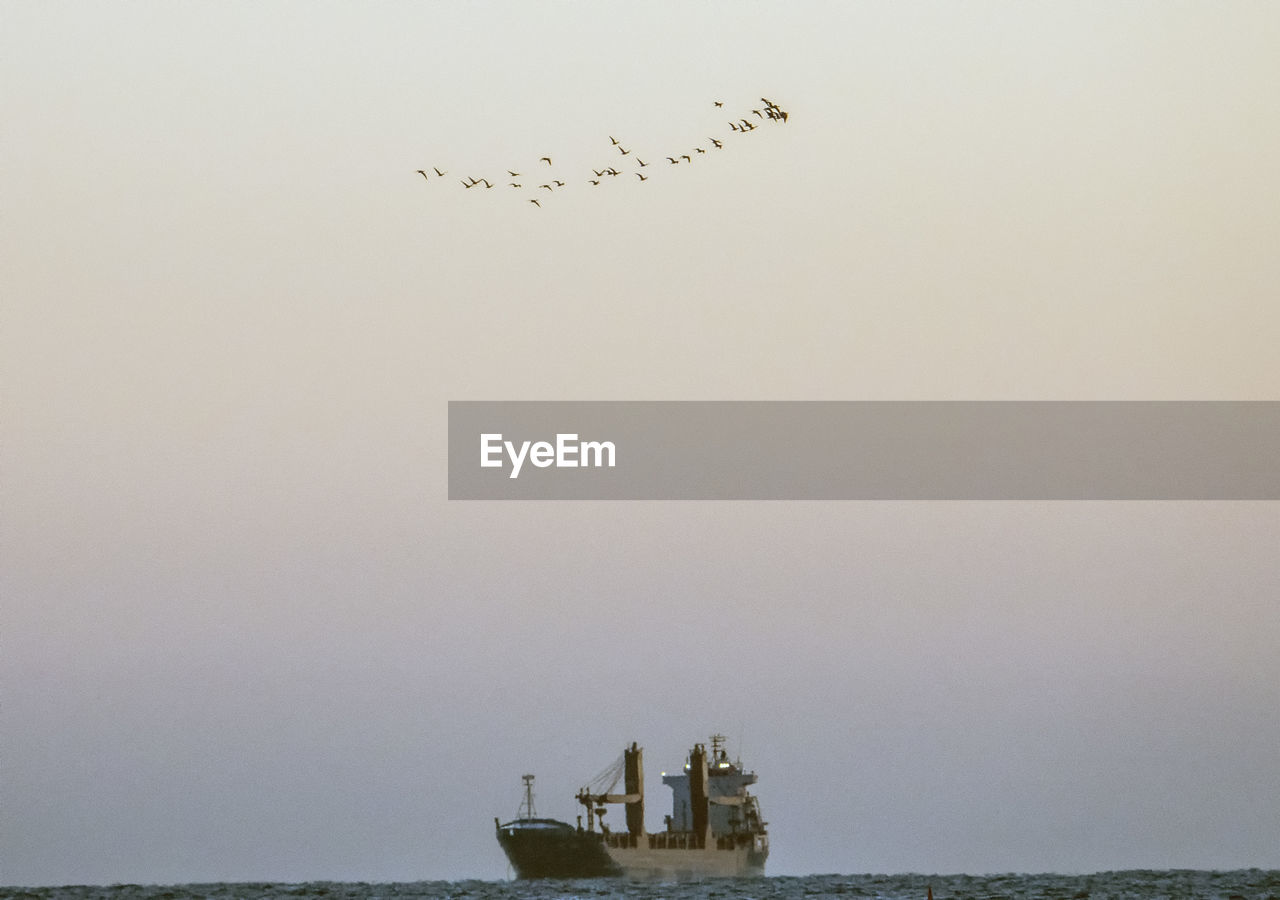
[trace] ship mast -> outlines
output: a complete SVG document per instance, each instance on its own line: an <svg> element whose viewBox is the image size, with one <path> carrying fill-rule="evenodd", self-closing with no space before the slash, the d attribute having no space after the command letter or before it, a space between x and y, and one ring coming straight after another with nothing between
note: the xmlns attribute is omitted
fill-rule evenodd
<svg viewBox="0 0 1280 900"><path fill-rule="evenodd" d="M531 820L536 818L536 811L534 801L533 785L535 777L533 774L526 774L521 777L525 787L524 798L518 811L517 818L524 820Z"/></svg>

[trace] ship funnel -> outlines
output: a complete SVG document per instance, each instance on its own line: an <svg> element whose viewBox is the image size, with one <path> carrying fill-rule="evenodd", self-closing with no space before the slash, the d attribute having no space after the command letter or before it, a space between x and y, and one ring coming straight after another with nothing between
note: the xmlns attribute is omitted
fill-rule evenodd
<svg viewBox="0 0 1280 900"><path fill-rule="evenodd" d="M642 750L634 741L630 748L624 750L625 776L625 794L638 798L625 804L627 829L630 834L638 837L644 835L644 815Z"/></svg>
<svg viewBox="0 0 1280 900"><path fill-rule="evenodd" d="M709 817L709 794L707 757L704 745L696 744L689 756L689 784L693 834L700 846L704 846L708 835Z"/></svg>

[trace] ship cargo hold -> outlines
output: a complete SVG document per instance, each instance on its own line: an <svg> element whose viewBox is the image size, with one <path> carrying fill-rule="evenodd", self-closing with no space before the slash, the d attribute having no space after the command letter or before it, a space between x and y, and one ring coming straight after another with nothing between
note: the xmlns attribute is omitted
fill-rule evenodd
<svg viewBox="0 0 1280 900"><path fill-rule="evenodd" d="M525 795L516 819L503 823L495 819L498 840L518 878L575 878L620 877L638 880L677 881L711 877L763 876L768 852L768 836L757 799L746 790L758 777L727 756L722 735L711 738L711 750L698 743L690 752L682 774L661 776L663 783L672 789L672 809L661 831L646 832L642 749L633 742L618 761L577 794L576 800L585 808L585 827L580 814L576 825L537 816L534 806L533 775L524 775ZM610 804L625 807L624 827L615 830L603 821ZM621 779L623 792L613 793Z"/></svg>

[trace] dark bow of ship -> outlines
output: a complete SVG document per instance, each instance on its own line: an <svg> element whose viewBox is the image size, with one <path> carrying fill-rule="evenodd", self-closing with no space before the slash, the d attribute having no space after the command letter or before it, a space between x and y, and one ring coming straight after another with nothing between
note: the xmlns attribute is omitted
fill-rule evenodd
<svg viewBox="0 0 1280 900"><path fill-rule="evenodd" d="M661 776L664 784L672 788L672 813L664 817L664 831L645 832L642 751L634 742L617 763L576 796L587 812L585 828L580 815L576 825L535 815L532 775L524 775L525 795L517 818L503 824L495 819L498 839L518 878L624 877L651 880L683 880L710 877L763 876L769 840L757 800L746 789L757 781L755 773L745 771L739 761L730 761L723 747L723 737L715 735L710 753L699 743L690 752L682 774ZM625 806L625 830L613 831L603 820L609 804ZM612 793L619 780L623 781L624 793Z"/></svg>

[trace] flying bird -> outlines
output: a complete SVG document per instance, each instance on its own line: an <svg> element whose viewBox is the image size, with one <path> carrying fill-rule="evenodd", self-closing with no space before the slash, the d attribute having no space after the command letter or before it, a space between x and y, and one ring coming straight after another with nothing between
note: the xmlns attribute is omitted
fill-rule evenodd
<svg viewBox="0 0 1280 900"><path fill-rule="evenodd" d="M763 108L751 109L750 113L762 119L778 122L786 122L789 114L769 98L761 97ZM696 146L683 155L665 157L672 166L684 162L690 163L699 155L705 155L708 151L702 146ZM743 117L728 123L732 132L745 133L760 126L756 123ZM588 180L591 185L599 187L604 175L616 176L623 173L611 166L600 170L592 169L595 177ZM488 179L465 175L460 182L467 189L482 183L489 190L496 185ZM632 173L642 182L648 180L650 176L638 170L649 166L648 162L635 155L637 169ZM429 182L432 173L442 178L450 173L433 166L432 170L422 169L414 170ZM634 155L616 136L608 135L612 146L616 146L621 156ZM566 185L565 181L554 179L549 183L537 185L550 191ZM718 150L724 147L723 141L714 137L708 137L709 145ZM553 158L548 155L538 158L552 168ZM506 170L512 179L523 177L521 173L515 170ZM713 99L713 106L718 109L726 106L723 101ZM523 183L513 180L508 185L513 188L523 188ZM541 207L540 200L536 198L527 198L536 206Z"/></svg>

